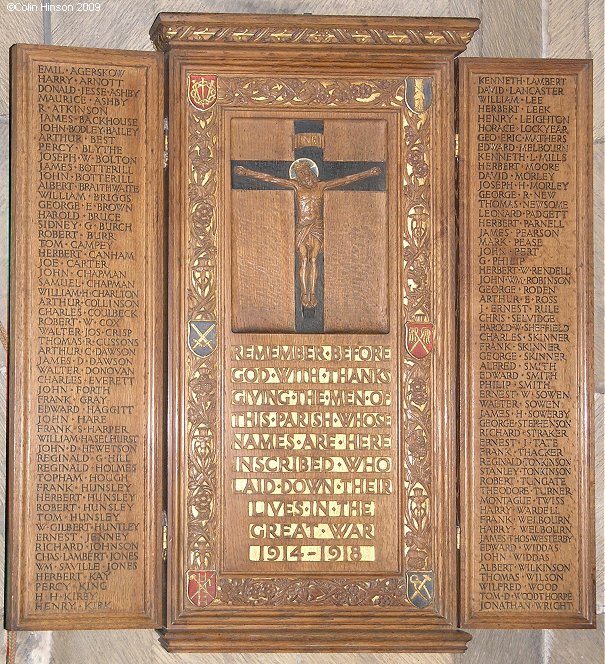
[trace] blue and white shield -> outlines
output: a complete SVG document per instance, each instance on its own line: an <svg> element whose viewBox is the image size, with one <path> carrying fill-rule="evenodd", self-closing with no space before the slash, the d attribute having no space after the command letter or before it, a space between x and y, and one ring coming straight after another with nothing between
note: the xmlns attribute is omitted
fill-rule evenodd
<svg viewBox="0 0 605 664"><path fill-rule="evenodd" d="M407 596L409 601L415 606L420 609L424 609L432 603L433 599L433 571L415 571L406 573L407 581Z"/></svg>
<svg viewBox="0 0 605 664"><path fill-rule="evenodd" d="M429 78L407 78L405 86L405 98L406 104L411 111L417 114L426 113L432 102L432 80Z"/></svg>
<svg viewBox="0 0 605 664"><path fill-rule="evenodd" d="M217 329L215 321L194 320L189 322L188 331L188 346L191 351L198 356L203 358L208 356L213 352L216 347L217 341Z"/></svg>

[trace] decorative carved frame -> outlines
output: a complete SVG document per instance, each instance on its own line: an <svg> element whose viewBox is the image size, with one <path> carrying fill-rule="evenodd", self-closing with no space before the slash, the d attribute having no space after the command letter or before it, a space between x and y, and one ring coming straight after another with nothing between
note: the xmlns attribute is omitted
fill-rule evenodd
<svg viewBox="0 0 605 664"><path fill-rule="evenodd" d="M217 321L219 241L218 221L220 213L217 197L220 166L217 161L222 110L231 107L304 107L313 109L398 108L404 138L402 159L403 203L401 214L403 270L401 277L403 320L414 319L431 320L432 303L431 272L431 225L430 170L432 105L419 114L411 110L406 100L407 79L388 80L271 78L220 76L217 105L207 111L188 108L188 178L189 214L188 261L189 269L188 320ZM219 461L217 447L219 433L217 387L219 383L217 353L201 358L189 352L186 357L188 382L187 446L187 568L193 570L218 570L217 519ZM431 403L429 386L434 353L421 360L411 357L405 359L403 377L402 438L404 442L404 549L407 570L432 570L431 515ZM216 603L233 605L396 605L408 603L406 577L381 578L364 580L303 577L284 579L219 577ZM405 345L399 338L400 353Z"/></svg>
<svg viewBox="0 0 605 664"><path fill-rule="evenodd" d="M349 62L334 77L334 62L317 57L305 60L306 51L295 44L278 46L272 62L249 46L226 47L233 60L226 59L224 49L183 44L168 51L171 140L169 173L172 244L169 262L172 275L170 301L170 393L169 472L173 489L169 497L168 614L163 643L172 651L353 650L464 650L468 635L456 629L456 601L455 378L453 297L455 260L454 227L453 55L464 47L449 45L447 54L427 59L421 51L390 58L380 45L380 64L361 64L361 51L347 45L339 55ZM406 413L406 486L410 499L403 538L410 571L412 558L423 558L436 577L433 604L420 610L407 601L405 576L375 579L362 588L350 580L316 587L317 599L310 604L305 592L298 596L283 576L267 585L267 579L243 579L250 602L214 602L200 609L187 600L185 573L195 565L212 565L216 557L216 541L209 533L216 530L218 515L209 498L216 481L216 431L210 423L220 417L214 397L222 385L218 371L219 350L200 360L187 349L184 330L191 317L213 319L221 308L221 295L210 287L220 276L216 246L217 221L209 214L217 199L216 182L204 175L217 167L217 144L211 128L223 104L235 103L248 110L260 101L254 95L281 97L288 108L304 103L288 85L252 90L254 80L314 81L314 92L328 99L338 91L337 80L371 86L360 91L377 109L394 103L406 121L409 131L400 133L406 196L401 199L405 232L400 251L405 256L406 270L400 277L404 292L400 293L401 320L432 321L436 338L430 357L420 360L405 354L406 384L400 387ZM397 90L406 77L433 79L433 105L429 113L440 120L429 127L397 98ZM187 72L219 76L219 99L211 111L196 111L187 101ZM412 515L415 499L430 503L428 516L415 524ZM293 628L293 620L304 630L313 629L313 642ZM228 589L220 577L216 582L219 598ZM399 350L405 355L404 329L400 330ZM430 213L429 233L423 230L425 210ZM332 82L332 89L319 85L318 81ZM430 150L421 151L429 135ZM190 398L194 413L185 412Z"/></svg>

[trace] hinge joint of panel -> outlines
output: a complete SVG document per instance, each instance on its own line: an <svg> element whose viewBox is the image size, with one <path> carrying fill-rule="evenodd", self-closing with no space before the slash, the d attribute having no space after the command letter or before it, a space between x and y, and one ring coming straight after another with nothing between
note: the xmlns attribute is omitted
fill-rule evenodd
<svg viewBox="0 0 605 664"><path fill-rule="evenodd" d="M460 148L459 133L455 133L454 143L455 155L456 158L459 158L460 152Z"/></svg>
<svg viewBox="0 0 605 664"><path fill-rule="evenodd" d="M163 560L165 561L167 560L168 540L168 531L167 516L166 511L162 511L162 552Z"/></svg>
<svg viewBox="0 0 605 664"><path fill-rule="evenodd" d="M461 527L457 523L456 528L456 546L457 550L460 550L461 546Z"/></svg>
<svg viewBox="0 0 605 664"><path fill-rule="evenodd" d="M168 147L169 143L168 134L168 118L164 118L163 123L164 148L163 151L163 169L167 168L168 164Z"/></svg>

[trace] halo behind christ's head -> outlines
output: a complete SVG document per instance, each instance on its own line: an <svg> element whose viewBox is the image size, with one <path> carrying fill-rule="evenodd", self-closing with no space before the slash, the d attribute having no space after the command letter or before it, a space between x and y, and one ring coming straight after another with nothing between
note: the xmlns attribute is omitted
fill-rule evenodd
<svg viewBox="0 0 605 664"><path fill-rule="evenodd" d="M297 166L305 162L318 179L319 177L319 170L317 164L312 160L308 158L299 158L294 161L290 166L289 171L289 175L290 179L297 179L295 170Z"/></svg>

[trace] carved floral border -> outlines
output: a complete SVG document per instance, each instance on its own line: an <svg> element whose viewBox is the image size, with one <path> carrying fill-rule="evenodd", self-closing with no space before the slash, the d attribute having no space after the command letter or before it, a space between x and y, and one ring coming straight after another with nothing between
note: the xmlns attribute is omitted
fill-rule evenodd
<svg viewBox="0 0 605 664"><path fill-rule="evenodd" d="M290 106L400 108L404 140L403 203L403 268L402 291L403 320L432 320L430 267L431 263L430 129L431 107L421 113L412 112L405 102L405 79L369 80L332 80L222 76L220 80L218 104L227 106L276 105ZM218 566L217 533L218 458L217 451L218 421L217 416L218 351L201 359L192 353L186 353L187 399L187 417L186 569L216 570ZM216 107L203 113L190 106L188 113L188 264L187 319L217 321L217 262L218 112ZM407 570L432 570L431 523L431 444L432 440L430 391L432 359L417 360L408 355L404 361L403 381L402 430L404 434L404 552ZM219 578L216 603L231 605L346 605L411 606L407 598L406 578L402 576L372 579L322 578ZM402 337L399 345L404 353L405 341Z"/></svg>
<svg viewBox="0 0 605 664"><path fill-rule="evenodd" d="M217 351L203 358L186 351L187 403L186 421L187 425L187 496L186 507L188 567L199 570L216 570L217 468ZM217 322L217 167L217 112L215 108L201 114L190 109L188 121L188 221L188 263L187 312L188 320L205 320Z"/></svg>
<svg viewBox="0 0 605 664"><path fill-rule="evenodd" d="M403 180L404 224L402 242L402 317L404 321L433 322L431 278L431 200L430 177L431 158L430 127L431 107L424 113L415 113L404 103ZM404 519L404 553L409 570L433 570L431 531L431 475L432 425L431 382L433 352L428 358L418 359L408 354L404 355L403 387L402 394L403 430L405 438L404 483L407 498Z"/></svg>

